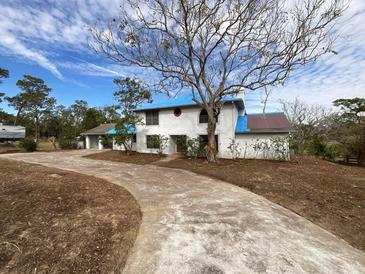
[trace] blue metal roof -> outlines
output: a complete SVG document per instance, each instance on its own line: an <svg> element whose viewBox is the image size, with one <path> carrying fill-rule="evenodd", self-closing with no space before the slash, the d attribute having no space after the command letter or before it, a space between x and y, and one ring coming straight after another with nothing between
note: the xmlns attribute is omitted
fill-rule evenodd
<svg viewBox="0 0 365 274"><path fill-rule="evenodd" d="M128 129L128 134L136 134L136 130L135 126L131 125L130 125ZM110 135L116 135L117 133L116 129L114 128L112 129L111 129L105 132L105 134Z"/></svg>
<svg viewBox="0 0 365 274"><path fill-rule="evenodd" d="M140 111L154 109L169 108L187 106L193 106L198 104L193 100L192 96L189 97L183 97L165 101L142 105L136 108L134 111ZM224 102L233 101L239 102L243 102L242 98L236 97L226 97L222 99Z"/></svg>
<svg viewBox="0 0 365 274"><path fill-rule="evenodd" d="M243 115L245 116L238 116L238 117L235 130L236 133L246 133L251 131L252 130L248 128L248 119L247 115Z"/></svg>

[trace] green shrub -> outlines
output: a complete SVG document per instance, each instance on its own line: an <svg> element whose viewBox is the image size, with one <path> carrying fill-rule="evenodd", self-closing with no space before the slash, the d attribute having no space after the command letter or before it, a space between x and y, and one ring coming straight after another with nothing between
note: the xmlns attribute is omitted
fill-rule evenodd
<svg viewBox="0 0 365 274"><path fill-rule="evenodd" d="M28 139L23 139L19 144L20 148L26 150L24 151L31 152L36 151L37 147L37 143L32 139L26 138Z"/></svg>
<svg viewBox="0 0 365 274"><path fill-rule="evenodd" d="M197 158L198 157L205 157L205 153L203 141L200 137L195 138L191 138L187 137L186 144L186 153L188 156Z"/></svg>
<svg viewBox="0 0 365 274"><path fill-rule="evenodd" d="M238 158L240 158L242 149L240 146L240 145L235 139L231 139L231 141L228 147L227 147L229 150L232 156L232 159L235 160Z"/></svg>
<svg viewBox="0 0 365 274"><path fill-rule="evenodd" d="M59 142L58 140L59 146L62 149L75 149L77 148L77 144L74 138L60 137Z"/></svg>
<svg viewBox="0 0 365 274"><path fill-rule="evenodd" d="M326 153L326 143L323 137L321 137L315 136L307 145L307 149L308 153L312 155L324 157Z"/></svg>
<svg viewBox="0 0 365 274"><path fill-rule="evenodd" d="M308 153L312 155L319 156L325 159L331 160L335 160L337 158L342 156L347 153L346 147L343 145L338 143L334 144L327 144L324 139L323 137L314 137L308 144L306 148Z"/></svg>
<svg viewBox="0 0 365 274"><path fill-rule="evenodd" d="M330 160L334 160L339 157L343 156L346 152L346 148L341 144L328 144L325 149L325 152L324 156L325 158Z"/></svg>
<svg viewBox="0 0 365 274"><path fill-rule="evenodd" d="M103 144L104 148L108 147L111 148L113 143L113 139L110 137L104 137L100 136L98 139Z"/></svg>

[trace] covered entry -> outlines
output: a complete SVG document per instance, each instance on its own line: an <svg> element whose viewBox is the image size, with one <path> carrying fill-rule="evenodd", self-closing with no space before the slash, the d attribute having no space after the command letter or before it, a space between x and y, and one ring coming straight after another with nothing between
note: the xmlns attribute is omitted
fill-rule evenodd
<svg viewBox="0 0 365 274"><path fill-rule="evenodd" d="M185 135L171 135L171 137L173 141L174 148L174 152L185 153L187 148L186 146L187 140L187 136Z"/></svg>
<svg viewBox="0 0 365 274"><path fill-rule="evenodd" d="M88 149L104 149L105 141L106 140L111 137L106 134L106 132L114 128L115 128L115 124L102 124L99 126L84 132L80 134L85 137L85 148Z"/></svg>

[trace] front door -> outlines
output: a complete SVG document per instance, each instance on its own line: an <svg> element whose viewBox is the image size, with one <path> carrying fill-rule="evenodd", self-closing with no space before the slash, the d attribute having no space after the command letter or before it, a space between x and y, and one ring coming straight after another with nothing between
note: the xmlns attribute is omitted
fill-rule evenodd
<svg viewBox="0 0 365 274"><path fill-rule="evenodd" d="M171 137L176 145L176 152L180 152L182 153L186 152L186 144L187 140L186 135L175 135Z"/></svg>

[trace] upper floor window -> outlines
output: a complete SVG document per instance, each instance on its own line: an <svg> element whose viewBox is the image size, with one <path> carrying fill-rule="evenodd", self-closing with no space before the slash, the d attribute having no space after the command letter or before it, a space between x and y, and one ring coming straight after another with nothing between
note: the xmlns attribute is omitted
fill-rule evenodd
<svg viewBox="0 0 365 274"><path fill-rule="evenodd" d="M199 117L199 123L208 123L208 114L206 110L204 109L202 110L201 111Z"/></svg>
<svg viewBox="0 0 365 274"><path fill-rule="evenodd" d="M159 123L159 111L157 110L149 110L151 111L146 111L146 125L158 125Z"/></svg>
<svg viewBox="0 0 365 274"><path fill-rule="evenodd" d="M202 109L199 116L199 123L208 123L208 114L206 110L204 109ZM218 124L218 116L216 116L216 121Z"/></svg>
<svg viewBox="0 0 365 274"><path fill-rule="evenodd" d="M178 117L180 116L182 112L180 108L175 108L174 110L174 114L177 118Z"/></svg>

